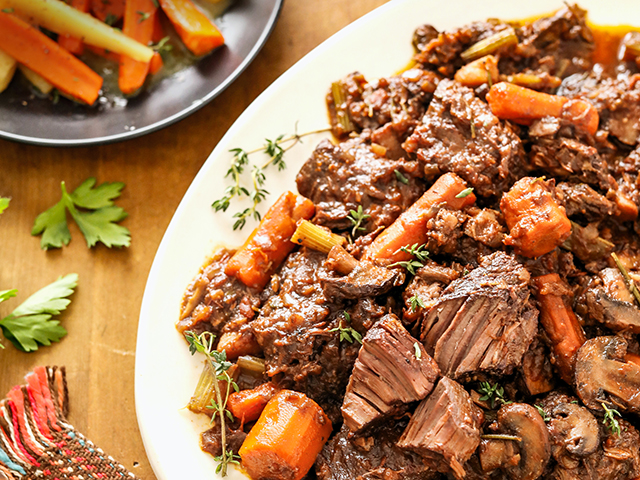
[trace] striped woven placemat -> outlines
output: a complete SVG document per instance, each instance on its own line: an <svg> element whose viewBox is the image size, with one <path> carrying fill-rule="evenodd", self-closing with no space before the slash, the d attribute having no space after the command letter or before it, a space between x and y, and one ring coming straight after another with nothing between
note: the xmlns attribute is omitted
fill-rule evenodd
<svg viewBox="0 0 640 480"><path fill-rule="evenodd" d="M14 387L0 403L0 480L15 480L20 479L39 480L77 480L100 479L108 480L137 479L134 475L78 432L66 420L68 409L68 394L64 367L38 367L25 377L26 384Z"/></svg>

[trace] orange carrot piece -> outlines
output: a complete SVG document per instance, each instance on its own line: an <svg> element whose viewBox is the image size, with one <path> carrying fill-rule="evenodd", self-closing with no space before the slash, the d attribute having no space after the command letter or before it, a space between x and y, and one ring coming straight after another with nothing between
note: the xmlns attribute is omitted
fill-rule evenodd
<svg viewBox="0 0 640 480"><path fill-rule="evenodd" d="M235 418L239 420L244 424L258 419L268 402L277 394L278 390L272 383L268 382L249 390L242 390L238 392L234 392L229 395L227 407Z"/></svg>
<svg viewBox="0 0 640 480"><path fill-rule="evenodd" d="M154 25L152 39L153 43L157 43L161 41L166 35L161 21L161 10L158 10L156 15L154 17Z"/></svg>
<svg viewBox="0 0 640 480"><path fill-rule="evenodd" d="M228 359L230 360L234 360L243 355L256 355L262 352L262 349L251 331L247 331L243 332L226 332L221 335L216 349L219 351L225 351Z"/></svg>
<svg viewBox="0 0 640 480"><path fill-rule="evenodd" d="M551 188L543 179L528 177L524 177L517 181L512 187L501 199L500 208L504 215L510 234L505 238L504 243L514 247L516 253L532 258L536 258L549 252L564 242L571 233L571 223L567 217L564 207L559 205L551 193Z"/></svg>
<svg viewBox="0 0 640 480"><path fill-rule="evenodd" d="M89 45L85 45L85 48L95 54L100 56L104 58L115 62L119 64L120 60L120 54L118 54L102 48Z"/></svg>
<svg viewBox="0 0 640 480"><path fill-rule="evenodd" d="M100 20L111 25L115 24L123 17L125 8L125 0L91 0L91 10L94 16Z"/></svg>
<svg viewBox="0 0 640 480"><path fill-rule="evenodd" d="M595 134L598 128L599 116L596 109L589 103L583 100L570 100L565 97L547 94L505 82L501 82L493 85L487 94L486 99L493 113L499 118L511 120L517 123L528 125L534 120L549 116L563 118L570 121L584 129L591 134Z"/></svg>
<svg viewBox="0 0 640 480"><path fill-rule="evenodd" d="M332 423L321 408L304 394L288 390L282 390L268 402L258 420L247 436L239 451L243 466L252 479L276 478L280 480L299 480L304 477L314 463L317 457L332 432Z"/></svg>
<svg viewBox="0 0 640 480"><path fill-rule="evenodd" d="M84 50L84 45L82 39L76 37L72 37L67 34L62 34L58 36L58 43L64 48L70 52L76 55L81 55ZM90 7L90 0L70 0L69 5L75 8L80 11L87 13Z"/></svg>
<svg viewBox="0 0 640 480"><path fill-rule="evenodd" d="M540 315L539 319L552 344L552 349L560 375L568 384L573 385L576 359L578 349L586 342L586 337L577 317L571 307L572 292L567 284L555 272L533 278L532 283L535 288L535 295L540 308Z"/></svg>
<svg viewBox="0 0 640 480"><path fill-rule="evenodd" d="M149 74L153 75L160 71L162 69L163 65L163 61L161 55L157 52L155 52L149 64Z"/></svg>
<svg viewBox="0 0 640 480"><path fill-rule="evenodd" d="M152 39L154 29L156 12L157 8L152 0L126 0L124 16L123 33L145 45L149 44ZM120 90L125 94L132 94L141 88L150 70L150 62L141 62L121 54L118 82Z"/></svg>
<svg viewBox="0 0 640 480"><path fill-rule="evenodd" d="M222 35L215 25L189 0L160 0L160 5L185 45L193 54L198 56L207 54L216 48L224 44L224 39Z"/></svg>
<svg viewBox="0 0 640 480"><path fill-rule="evenodd" d="M435 205L444 203L450 208L458 210L473 204L477 198L471 193L461 198L456 197L468 187L460 177L453 173L447 173L439 178L415 203L404 212L366 248L363 255L363 259L390 262L406 261L413 258L408 252L399 251L401 247L410 246L415 244L422 245L427 239L426 223L436 214L432 209Z"/></svg>
<svg viewBox="0 0 640 480"><path fill-rule="evenodd" d="M0 44L6 53L44 78L65 94L89 104L93 104L96 100L103 82L102 78L87 66L48 37L32 26L16 17L0 11Z"/></svg>
<svg viewBox="0 0 640 480"><path fill-rule="evenodd" d="M630 199L625 195L618 190L615 194L615 203L617 208L616 215L620 220L625 221L634 221L638 216L638 206Z"/></svg>
<svg viewBox="0 0 640 480"><path fill-rule="evenodd" d="M267 283L273 273L288 254L296 245L289 240L296 229L296 222L301 219L310 219L315 212L315 206L310 200L287 191L283 193L270 209L257 227L242 246L229 261L225 269L227 275L236 277L248 287L262 289Z"/></svg>

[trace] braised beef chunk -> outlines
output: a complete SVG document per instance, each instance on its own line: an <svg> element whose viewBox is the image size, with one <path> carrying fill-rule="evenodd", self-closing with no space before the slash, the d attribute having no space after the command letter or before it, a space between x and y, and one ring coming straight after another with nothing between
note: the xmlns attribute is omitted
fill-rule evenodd
<svg viewBox="0 0 640 480"><path fill-rule="evenodd" d="M405 272L399 269L392 269L380 266L372 262L365 260L355 261L355 267L346 275L341 275L338 273L328 271L333 270L331 262L331 257L328 257L327 270L320 270L320 278L326 294L327 298L337 298L356 299L364 297L374 297L382 295L388 292L395 287L401 286L405 280Z"/></svg>
<svg viewBox="0 0 640 480"><path fill-rule="evenodd" d="M480 196L489 197L498 195L507 189L520 176L524 173L524 152L520 139L509 125L502 123L491 111L488 105L476 97L473 90L450 80L442 80L435 91L433 99L421 123L403 145L408 153L414 153L422 166L426 177L431 179L447 172L454 172L465 180Z"/></svg>
<svg viewBox="0 0 640 480"><path fill-rule="evenodd" d="M420 403L397 444L400 447L416 452L430 460L439 461L438 469L444 472L451 471L458 479L465 476L463 465L469 459L480 443L480 426L483 420L482 411L471 400L470 396L462 386L453 380L443 376L429 396Z"/></svg>
<svg viewBox="0 0 640 480"><path fill-rule="evenodd" d="M333 83L327 98L327 104L333 132L339 138L343 138L353 131L360 132L365 129L375 130L389 123L397 139L402 142L415 126L423 114L439 80L439 76L432 72L417 68L413 68L393 77L383 78L369 82L358 72L349 75L343 79Z"/></svg>
<svg viewBox="0 0 640 480"><path fill-rule="evenodd" d="M591 321L603 324L614 331L623 331L627 330L640 334L640 310L623 277L618 269L606 268L593 278L583 296L588 316Z"/></svg>
<svg viewBox="0 0 640 480"><path fill-rule="evenodd" d="M380 156L373 152L370 146L359 139L335 146L328 141L321 142L307 162L303 165L296 179L299 192L316 204L316 215L313 222L338 230L352 230L355 224L349 219L350 211L362 207L364 214L368 215L358 228L363 228L353 234L362 234L373 231L380 226L388 226L423 193L424 188L419 178L422 174L418 170L417 163L404 160L392 160Z"/></svg>
<svg viewBox="0 0 640 480"><path fill-rule="evenodd" d="M580 216L591 222L594 221L599 221L612 216L615 210L614 204L605 197L586 184L577 184L561 182L556 185L556 192L564 204L567 216L569 217Z"/></svg>
<svg viewBox="0 0 640 480"><path fill-rule="evenodd" d="M258 291L247 287L233 277L229 277L224 273L225 267L234 252L226 249L219 249L208 263L203 266L198 274L189 285L183 297L177 329L182 333L192 330L197 333L208 331L217 336L223 331L228 332L242 332L249 335L247 324L256 315L255 311L259 308L261 303Z"/></svg>
<svg viewBox="0 0 640 480"><path fill-rule="evenodd" d="M407 421L400 420L390 425L385 425L370 436L351 438L349 430L346 426L326 444L316 462L316 473L318 480L429 480L440 477L433 467L434 462L424 458L412 452L399 448L396 443Z"/></svg>
<svg viewBox="0 0 640 480"><path fill-rule="evenodd" d="M476 212L470 212L470 219L465 223L464 233L475 240L489 247L498 248L503 244L506 232L506 228L499 212L492 209L485 208Z"/></svg>
<svg viewBox="0 0 640 480"><path fill-rule="evenodd" d="M500 374L509 374L520 364L537 331L537 311L529 301L529 274L523 266L505 253L497 252L480 259L480 266L461 278L452 282L442 293L439 299L430 308L422 321L421 338L428 352L437 362L443 374L457 379L481 372Z"/></svg>
<svg viewBox="0 0 640 480"><path fill-rule="evenodd" d="M304 392L319 404L334 423L340 423L341 418L339 410L352 367L357 357L360 345L350 334L348 342L338 330L351 328L363 335L384 313L384 309L368 298L359 298L355 304L327 299L319 278L323 266L325 255L305 248L290 255L272 283L276 285L276 291L265 303L258 317L251 322L252 331L264 352L266 373L282 386Z"/></svg>
<svg viewBox="0 0 640 480"><path fill-rule="evenodd" d="M409 403L419 401L430 393L439 374L438 366L426 352L421 344L407 332L395 315L386 315L371 328L365 336L348 384L342 408L342 414L346 425L352 432L357 432L391 415L397 415L407 410Z"/></svg>

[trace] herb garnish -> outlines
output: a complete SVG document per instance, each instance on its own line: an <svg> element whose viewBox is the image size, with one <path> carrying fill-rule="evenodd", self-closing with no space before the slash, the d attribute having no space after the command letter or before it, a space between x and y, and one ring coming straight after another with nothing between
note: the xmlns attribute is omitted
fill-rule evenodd
<svg viewBox="0 0 640 480"><path fill-rule="evenodd" d="M152 43L150 46L151 49L161 54L162 55L169 52L173 49L173 45L169 44L170 37L168 36L162 38L158 43L154 44Z"/></svg>
<svg viewBox="0 0 640 480"><path fill-rule="evenodd" d="M107 25L112 26L115 24L118 19L114 14L110 13L108 13L104 21Z"/></svg>
<svg viewBox="0 0 640 480"><path fill-rule="evenodd" d="M425 305L423 301L419 298L420 297L416 294L409 298L409 302L412 313L416 311L418 307L423 308L425 308Z"/></svg>
<svg viewBox="0 0 640 480"><path fill-rule="evenodd" d="M351 327L343 327L340 319L339 326L328 331L332 333L338 331L339 331L339 341L341 342L345 340L352 344L354 338L358 343L362 344L362 335ZM344 311L344 316L347 323L348 324L352 321L348 312Z"/></svg>
<svg viewBox="0 0 640 480"><path fill-rule="evenodd" d="M150 18L151 14L147 12L140 11L136 11L136 14L140 16L139 20L138 18L138 23L141 23L145 21Z"/></svg>
<svg viewBox="0 0 640 480"><path fill-rule="evenodd" d="M372 216L364 213L362 205L358 205L357 210L351 210L347 218L353 223L353 228L351 233L352 237L355 237L358 231L364 231L367 229L362 226L362 222Z"/></svg>
<svg viewBox="0 0 640 480"><path fill-rule="evenodd" d="M429 255L429 251L425 250L426 244L418 245L417 243L411 246L404 246L397 250L394 254L401 252L408 253L414 257L413 259L405 261L399 261L389 265L389 267L400 266L406 268L409 273L415 275L417 269L423 267Z"/></svg>
<svg viewBox="0 0 640 480"><path fill-rule="evenodd" d="M222 454L213 458L218 464L216 469L216 473L220 473L223 477L227 475L227 468L228 464L239 464L240 457L231 450L227 450L226 431L226 426L225 417L233 422L233 416L230 411L226 408L228 399L232 388L237 392L239 389L236 383L229 375L228 371L232 364L227 359L225 351L220 352L214 349L213 344L215 337L211 332L204 332L198 335L191 331L186 331L185 337L189 344L189 351L193 355L197 352L205 355L215 375L217 381L213 382L216 398L211 400L211 406L207 407L213 410L212 422L218 416L220 420ZM226 382L226 390L223 395L220 388L219 381Z"/></svg>
<svg viewBox="0 0 640 480"><path fill-rule="evenodd" d="M472 187L470 187L463 190L454 197L459 199L461 198L465 198L470 195L473 192L474 188Z"/></svg>
<svg viewBox="0 0 640 480"><path fill-rule="evenodd" d="M66 335L67 331L59 325L59 321L50 319L55 315L59 314L64 311L70 302L68 298L73 292L77 285L78 275L74 273L64 276L30 296L10 314L0 320L0 327L4 336L20 350L27 352L35 351L39 348L39 344L48 346L52 342L56 342ZM17 295L17 290L0 291L0 303Z"/></svg>
<svg viewBox="0 0 640 480"><path fill-rule="evenodd" d="M66 189L65 182L61 182L62 198L57 204L40 214L35 220L31 235L42 235L41 242L41 248L45 249L62 247L70 242L71 238L67 223L66 212L67 209L82 232L89 248L93 247L97 242L101 242L108 247L128 247L130 243L130 233L128 229L116 224L129 216L122 208L115 206L112 200L118 197L125 186L122 182L104 183L95 188L96 178L89 178L78 187L70 195Z"/></svg>
<svg viewBox="0 0 640 480"><path fill-rule="evenodd" d="M478 392L484 395L478 399L481 401L490 401L491 409L494 409L497 403L504 405L508 404L513 402L505 400L504 395L504 388L497 383L493 385L488 382L481 382Z"/></svg>
<svg viewBox="0 0 640 480"><path fill-rule="evenodd" d="M416 342L414 344L414 355L417 360L420 360L422 355L419 344L420 343Z"/></svg>
<svg viewBox="0 0 640 480"><path fill-rule="evenodd" d="M550 418L546 413L541 405L535 404L534 405L534 406L542 418L545 423L550 421Z"/></svg>
<svg viewBox="0 0 640 480"><path fill-rule="evenodd" d="M620 413L617 409L609 408L603 401L601 404L605 412L604 417L602 422L613 434L620 435L621 431L621 427L619 423L619 420L614 417L616 416L621 417Z"/></svg>
<svg viewBox="0 0 640 480"><path fill-rule="evenodd" d="M234 198L247 197L253 202L252 206L234 214L233 218L237 219L233 226L234 230L241 229L245 226L247 219L253 218L258 221L262 218L257 208L270 192L263 188L266 178L264 171L268 166L273 164L280 170L287 169L283 157L286 152L298 143L306 136L326 132L331 129L323 129L300 134L296 133L287 137L280 135L274 140L266 139L263 147L249 151L239 148L230 149L230 152L234 154L231 166L224 177L232 177L233 184L228 186L221 198L213 202L212 206L216 212L221 211L226 212ZM249 165L249 155L261 152L270 158L261 166L254 164L251 175L253 190L250 190L241 184L241 178L245 170Z"/></svg>
<svg viewBox="0 0 640 480"><path fill-rule="evenodd" d="M393 171L395 175L398 180L399 181L404 184L408 184L409 183L409 179L405 176L398 170L397 169Z"/></svg>

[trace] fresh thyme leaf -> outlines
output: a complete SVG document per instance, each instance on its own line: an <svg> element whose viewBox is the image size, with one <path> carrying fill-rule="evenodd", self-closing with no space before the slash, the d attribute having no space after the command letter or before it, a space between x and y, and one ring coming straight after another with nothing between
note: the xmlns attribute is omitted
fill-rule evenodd
<svg viewBox="0 0 640 480"><path fill-rule="evenodd" d="M512 402L505 400L504 395L504 388L497 383L493 385L488 382L481 382L480 386L478 390L483 396L478 399L481 401L490 401L491 410L495 408L497 403L504 405Z"/></svg>
<svg viewBox="0 0 640 480"><path fill-rule="evenodd" d="M1 10L3 13L7 13L9 14L14 12L14 9L12 8L4 8Z"/></svg>
<svg viewBox="0 0 640 480"><path fill-rule="evenodd" d="M108 13L106 17L104 22L108 25L111 26L113 26L116 22L118 18L113 14L112 13Z"/></svg>
<svg viewBox="0 0 640 480"><path fill-rule="evenodd" d="M621 431L621 427L618 419L615 418L615 416L621 417L620 413L617 409L609 408L603 401L601 404L605 412L604 417L602 422L612 433L616 435L620 435Z"/></svg>
<svg viewBox="0 0 640 480"><path fill-rule="evenodd" d="M358 231L366 231L366 228L362 226L362 222L370 217L372 215L365 214L363 210L362 205L358 205L357 210L351 210L347 218L353 223L353 228L351 234L354 238Z"/></svg>
<svg viewBox="0 0 640 480"><path fill-rule="evenodd" d="M0 214L4 212L8 207L10 202L10 198L2 197L0 197Z"/></svg>
<svg viewBox="0 0 640 480"><path fill-rule="evenodd" d="M417 294L413 295L409 300L411 311L414 312L416 311L418 307L423 308L425 308L425 305L423 301L419 298Z"/></svg>
<svg viewBox="0 0 640 480"><path fill-rule="evenodd" d="M70 242L71 238L67 223L66 213L67 209L82 232L89 247L93 247L97 242L101 242L108 247L128 247L130 243L130 233L128 229L116 224L128 216L122 208L113 205L113 199L119 196L124 184L119 182L106 183L94 188L96 182L95 178L89 178L70 194L66 190L65 182L61 182L62 198L58 203L36 217L31 235L42 235L41 242L41 248L45 249L62 247Z"/></svg>
<svg viewBox="0 0 640 480"><path fill-rule="evenodd" d="M535 404L534 406L542 418L544 422L549 422L550 420L550 418L546 413L541 405Z"/></svg>
<svg viewBox="0 0 640 480"><path fill-rule="evenodd" d="M464 198L468 196L472 193L474 189L473 187L470 187L463 190L454 197L457 198Z"/></svg>
<svg viewBox="0 0 640 480"><path fill-rule="evenodd" d="M398 180L399 181L404 184L408 184L409 183L409 179L405 176L398 170L397 169L393 171L395 175Z"/></svg>
<svg viewBox="0 0 640 480"><path fill-rule="evenodd" d="M168 36L167 36L163 38L157 43L155 44L152 43L150 46L151 49L163 55L173 50L173 45L169 44L170 37ZM156 1L158 0L153 0Z"/></svg>
<svg viewBox="0 0 640 480"><path fill-rule="evenodd" d="M64 311L70 302L68 298L73 292L78 280L77 274L69 274L36 292L28 298L9 315L0 320L0 327L5 337L13 343L18 349L28 352L37 350L39 345L50 345L53 341L58 341L67 333L65 329L59 325L59 321L51 319ZM0 302L16 295L16 290L0 292Z"/></svg>
<svg viewBox="0 0 640 480"><path fill-rule="evenodd" d="M422 355L418 342L415 342L414 345L414 355L416 359L420 360Z"/></svg>
<svg viewBox="0 0 640 480"><path fill-rule="evenodd" d="M398 261L388 266L390 267L399 266L405 268L410 274L414 275L416 274L416 270L424 266L424 262L428 259L429 253L425 248L426 244L418 245L417 243L411 246L404 246L397 250L395 253L403 252L408 253L414 257L413 259L405 261Z"/></svg>
<svg viewBox="0 0 640 480"><path fill-rule="evenodd" d="M346 341L352 344L354 339L359 343L362 344L362 335L357 331L350 326L346 327L342 327L342 321L340 321L338 326L328 331L331 332L339 332L339 342ZM350 316L348 312L344 311L345 319L348 325L351 320Z"/></svg>
<svg viewBox="0 0 640 480"><path fill-rule="evenodd" d="M140 16L139 20L138 18L138 23L141 23L145 21L150 18L151 14L147 12L140 11L136 11L136 14Z"/></svg>

